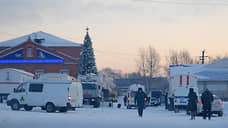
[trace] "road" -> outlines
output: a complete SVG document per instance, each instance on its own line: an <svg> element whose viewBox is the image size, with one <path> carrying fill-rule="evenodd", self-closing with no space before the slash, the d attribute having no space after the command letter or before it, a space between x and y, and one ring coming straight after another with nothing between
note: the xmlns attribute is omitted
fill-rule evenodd
<svg viewBox="0 0 228 128"><path fill-rule="evenodd" d="M228 108L228 103L225 103L225 111L223 117L213 117L211 121L207 120L203 120L202 117L196 117L196 120L190 120L190 116L186 116L185 112L176 113L165 110L164 106L158 107L148 107L144 112L144 116L141 118L137 116L137 109L129 109L123 108L119 109L116 107L110 108L106 106L105 107L97 108L85 107L76 109L76 111L69 111L66 113L47 113L39 108L33 110L28 112L23 110L17 111L12 111L9 107L4 104L0 104L0 128L153 128L187 128L228 128L228 119L227 114Z"/></svg>

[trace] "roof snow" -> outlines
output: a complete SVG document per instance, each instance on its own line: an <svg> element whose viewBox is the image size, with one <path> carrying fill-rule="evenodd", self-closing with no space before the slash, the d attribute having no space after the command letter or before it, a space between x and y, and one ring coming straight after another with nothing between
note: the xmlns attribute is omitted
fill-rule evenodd
<svg viewBox="0 0 228 128"><path fill-rule="evenodd" d="M180 65L170 65L170 76L174 76L184 74L191 74L199 78L199 79L206 80L227 80L228 78L228 58L223 58L223 59L216 61L213 62L209 64L198 64Z"/></svg>
<svg viewBox="0 0 228 128"><path fill-rule="evenodd" d="M32 76L33 78L34 75L32 73L24 71L25 70L11 68L3 68L5 69L0 69L0 71L13 71L18 72L25 75Z"/></svg>
<svg viewBox="0 0 228 128"><path fill-rule="evenodd" d="M0 47L14 47L21 44L25 42L26 42L30 37L32 41L38 43L43 46L50 47L80 47L81 45L81 44L66 40L55 36L41 31L37 32L35 32L31 34L26 35L24 36L9 40L1 42L0 43Z"/></svg>

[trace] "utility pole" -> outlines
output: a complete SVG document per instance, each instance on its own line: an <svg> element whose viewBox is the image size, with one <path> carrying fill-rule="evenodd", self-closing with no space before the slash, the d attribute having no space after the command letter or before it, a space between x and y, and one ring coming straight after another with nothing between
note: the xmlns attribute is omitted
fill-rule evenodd
<svg viewBox="0 0 228 128"><path fill-rule="evenodd" d="M207 56L205 56L205 50L202 51L202 56L200 56L200 60L202 60L202 64L204 64L205 58L205 57L209 57Z"/></svg>

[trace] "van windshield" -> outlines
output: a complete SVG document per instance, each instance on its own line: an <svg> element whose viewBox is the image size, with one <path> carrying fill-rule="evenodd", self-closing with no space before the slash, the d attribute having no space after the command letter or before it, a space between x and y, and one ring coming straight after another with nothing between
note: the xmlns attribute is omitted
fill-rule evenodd
<svg viewBox="0 0 228 128"><path fill-rule="evenodd" d="M25 92L25 88L26 84L23 83L19 85L15 90L15 92Z"/></svg>
<svg viewBox="0 0 228 128"><path fill-rule="evenodd" d="M83 90L84 89L88 89L95 90L96 88L96 84L94 84L82 83Z"/></svg>
<svg viewBox="0 0 228 128"><path fill-rule="evenodd" d="M161 97L162 93L161 91L152 91L151 93L151 97Z"/></svg>

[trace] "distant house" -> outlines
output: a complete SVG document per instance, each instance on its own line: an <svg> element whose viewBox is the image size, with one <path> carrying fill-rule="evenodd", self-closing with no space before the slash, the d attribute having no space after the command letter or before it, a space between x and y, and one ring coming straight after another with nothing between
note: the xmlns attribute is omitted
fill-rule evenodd
<svg viewBox="0 0 228 128"><path fill-rule="evenodd" d="M118 95L122 95L122 96L127 94L128 89L130 85L135 84L137 84L146 85L145 81L141 80L143 79L137 78L118 78L120 79L115 79L114 82L116 85L116 87L118 91ZM164 94L168 89L168 85L169 87L168 83L169 85L167 78L163 77L155 77L153 78L152 78L150 86L149 84L149 88L148 92L152 90L161 90Z"/></svg>
<svg viewBox="0 0 228 128"><path fill-rule="evenodd" d="M170 65L170 76L169 80L170 84L169 88L170 92L174 91L177 86L179 86L181 81L184 83L184 81L180 80L180 78L187 75L191 76L190 83L195 84L199 89L201 94L203 92L205 88L207 88L212 92L217 95L221 98L225 100L228 100L228 58L225 58L211 63L209 64L199 64L179 65Z"/></svg>
<svg viewBox="0 0 228 128"><path fill-rule="evenodd" d="M0 69L7 68L12 68L21 69L34 74L38 76L43 73L64 73L76 77L79 65L79 58L81 50L81 44L69 41L52 35L41 31L13 39L6 41L0 42Z"/></svg>

